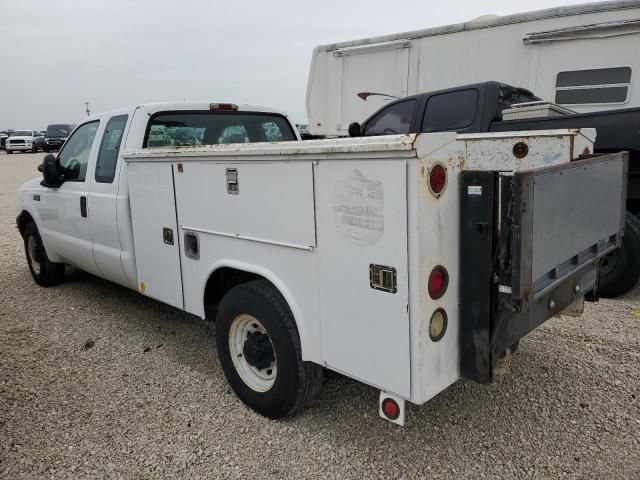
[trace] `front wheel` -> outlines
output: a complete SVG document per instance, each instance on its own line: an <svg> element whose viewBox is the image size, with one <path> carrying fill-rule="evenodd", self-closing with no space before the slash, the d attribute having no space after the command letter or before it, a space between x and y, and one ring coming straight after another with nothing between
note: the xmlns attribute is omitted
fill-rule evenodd
<svg viewBox="0 0 640 480"><path fill-rule="evenodd" d="M14 152L11 150L6 150L7 155L8 154L12 154Z"/></svg>
<svg viewBox="0 0 640 480"><path fill-rule="evenodd" d="M621 295L632 289L638 282L640 278L640 220L629 212L626 212L625 223L625 229L621 247L608 255L603 259L600 266L599 287L599 295L605 298L613 298Z"/></svg>
<svg viewBox="0 0 640 480"><path fill-rule="evenodd" d="M48 259L46 252L37 228L33 222L29 222L26 226L23 233L24 247L29 268L32 276L36 283L47 288L61 283L64 279L65 268L64 264L52 262Z"/></svg>
<svg viewBox="0 0 640 480"><path fill-rule="evenodd" d="M302 361L299 334L292 314L286 302L277 289L267 280L257 280L233 287L220 302L216 318L216 341L220 362L229 383L238 397L253 410L269 418L280 419L296 413L318 392L322 379L322 369L318 364Z"/></svg>

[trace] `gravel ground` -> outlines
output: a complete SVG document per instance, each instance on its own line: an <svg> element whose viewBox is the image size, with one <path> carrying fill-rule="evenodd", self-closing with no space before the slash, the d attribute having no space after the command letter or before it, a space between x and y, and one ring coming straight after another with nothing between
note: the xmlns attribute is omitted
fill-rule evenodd
<svg viewBox="0 0 640 480"><path fill-rule="evenodd" d="M285 421L270 421L251 412L230 392L216 357L213 327L201 320L81 272L71 272L68 282L51 290L37 287L31 278L23 255L22 242L15 227L14 197L17 186L37 173L35 167L43 155L8 155L0 153L0 271L3 293L0 299L0 479L39 478L389 478L640 478L640 290L623 298L587 305L584 317L554 319L526 338L513 359L510 373L489 386L459 382L422 407L408 406L408 426L401 428L377 418L378 391L336 374L329 374L319 398L301 415Z"/></svg>

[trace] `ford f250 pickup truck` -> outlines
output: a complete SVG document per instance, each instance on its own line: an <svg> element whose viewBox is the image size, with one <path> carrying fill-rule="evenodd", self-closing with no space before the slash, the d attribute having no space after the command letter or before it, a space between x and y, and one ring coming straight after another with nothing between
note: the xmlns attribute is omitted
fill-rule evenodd
<svg viewBox="0 0 640 480"><path fill-rule="evenodd" d="M585 113L565 113L561 115L504 120L502 112L511 110L514 105L540 101L531 91L492 81L420 94L402 98L389 103L370 116L363 124L352 123L349 130L350 136L368 136L425 132L455 131L461 133L496 132L543 130L562 128L597 128L597 134L594 147L594 153L629 152L629 174L628 178L625 235L620 249L604 258L600 274L599 292L604 297L614 297L627 292L640 281L640 221L637 217L640 213L640 108L619 109Z"/></svg>
<svg viewBox="0 0 640 480"><path fill-rule="evenodd" d="M319 390L325 367L380 389L379 412L384 419L404 425L406 400L420 405L462 377L482 382L491 382L495 364L525 335L555 314L580 310L584 299L597 300L597 275L601 258L619 246L622 235L627 158L621 153L578 160L579 153L593 148L594 129L464 135L442 133L300 141L284 115L249 107L226 112L198 104L189 112L172 107L144 106L93 117L77 127L56 158L48 154L42 165L43 178L28 182L19 189L17 221L32 276L39 285L50 286L62 281L67 263L203 318L215 319L217 354L228 381L238 397L254 410L273 419L297 413ZM201 144L147 148L149 132L162 126L167 136L179 134Z"/></svg>

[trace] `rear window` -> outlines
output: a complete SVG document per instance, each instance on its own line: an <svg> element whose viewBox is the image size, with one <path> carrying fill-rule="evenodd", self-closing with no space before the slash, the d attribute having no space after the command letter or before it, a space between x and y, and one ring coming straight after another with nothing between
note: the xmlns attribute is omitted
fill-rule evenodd
<svg viewBox="0 0 640 480"><path fill-rule="evenodd" d="M296 140L296 136L287 120L283 117L277 115L256 113L208 112L167 112L154 115L149 122L144 147L155 147L226 144L233 143L246 143Z"/></svg>
<svg viewBox="0 0 640 480"><path fill-rule="evenodd" d="M470 126L474 121L476 113L478 101L478 91L474 89L465 90L446 93L431 96L428 101L422 125L421 132L450 131L457 131Z"/></svg>

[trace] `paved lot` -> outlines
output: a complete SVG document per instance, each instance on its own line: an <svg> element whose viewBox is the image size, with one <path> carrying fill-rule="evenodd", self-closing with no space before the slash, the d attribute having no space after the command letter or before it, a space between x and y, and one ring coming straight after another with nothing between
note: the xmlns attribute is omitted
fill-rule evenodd
<svg viewBox="0 0 640 480"><path fill-rule="evenodd" d="M8 155L0 152L0 276L3 295L0 299L0 479L43 478L366 478L640 478L640 290L620 299L588 304L584 318L556 318L525 339L512 363L511 373L490 386L459 382L422 407L408 406L408 425L402 429L377 418L377 391L336 374L329 374L319 398L301 415L283 422L270 421L251 412L230 392L216 358L213 327L196 318L84 273L72 271L66 284L46 290L34 285L24 259L21 239L15 227L15 189L33 175L42 155Z"/></svg>

